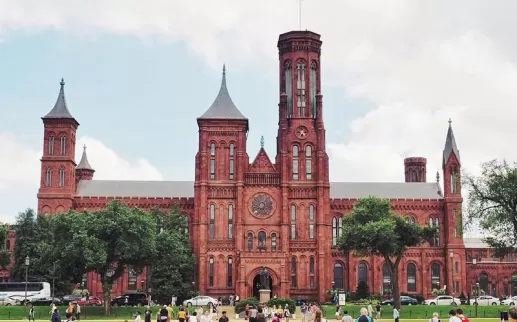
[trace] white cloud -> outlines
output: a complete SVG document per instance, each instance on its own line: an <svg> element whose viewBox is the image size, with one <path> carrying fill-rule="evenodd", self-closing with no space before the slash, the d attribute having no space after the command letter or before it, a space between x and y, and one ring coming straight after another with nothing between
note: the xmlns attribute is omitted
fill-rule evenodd
<svg viewBox="0 0 517 322"><path fill-rule="evenodd" d="M41 149L35 149L25 142L18 139L11 133L3 132L0 136L0 147L2 147L2 156L0 160L0 169L9 169L9 171L0 171L0 222L13 222L16 214L29 207L36 209L37 205L36 195L40 184L40 161L42 154ZM162 174L145 159L128 160L96 139L88 137L80 137L77 142L76 151L76 162L78 163L82 154L82 146L86 143L89 162L96 171L94 175L94 179L142 180L163 180Z"/></svg>
<svg viewBox="0 0 517 322"><path fill-rule="evenodd" d="M354 181L371 180L387 181L402 180L402 159L407 156L423 156L428 158L428 180L434 181L435 171L441 168L441 157L449 116L452 120L464 168L476 172L480 162L495 158L517 159L517 150L510 148L512 138L516 137L517 69L515 65L517 26L514 16L517 6L516 1L423 1L401 0L383 1L303 0L303 27L321 33L324 41L323 49L324 83L343 86L349 96L368 101L372 107L367 114L352 122L350 134L340 142L329 142L329 152L332 158L332 180ZM232 66L246 65L274 79L277 72L277 53L274 47L278 34L298 27L298 0L281 0L246 1L240 0L199 1L189 0L107 1L51 0L43 2L34 0L8 0L0 2L0 34L8 35L11 30L39 31L46 29L93 35L99 32L142 36L156 35L186 42L195 53L205 58L208 64L219 70L221 61L232 62ZM351 110L355 106L343 106Z"/></svg>

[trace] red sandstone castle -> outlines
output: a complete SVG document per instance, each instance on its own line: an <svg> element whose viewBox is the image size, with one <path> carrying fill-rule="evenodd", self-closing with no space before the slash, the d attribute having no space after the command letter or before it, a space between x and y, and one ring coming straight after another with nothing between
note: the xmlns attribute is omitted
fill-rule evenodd
<svg viewBox="0 0 517 322"><path fill-rule="evenodd" d="M279 58L279 93L277 146L273 160L263 148L256 153L246 148L249 121L238 109L229 96L224 68L220 90L213 104L197 120L199 128L199 150L195 157L195 181L115 181L93 180L94 172L84 151L78 165L75 156L76 133L79 123L71 114L66 104L63 81L55 107L44 118L44 141L38 204L38 213L53 214L70 210L102 209L109 200L120 199L129 205L146 209L154 207L169 209L177 203L189 218L190 235L195 253L199 260L195 284L203 295L222 296L236 293L242 298L255 295L259 271L264 265L271 273L272 294L280 297L326 299L327 290L334 288L354 291L359 281L366 281L374 294L390 288L391 275L381 258L346 258L334 247L341 232L341 217L351 212L354 204L360 198L371 195L391 200L393 210L414 224L438 226L439 235L429 244L409 250L401 263L400 276L402 292L431 296L432 290L445 287L456 295L470 293L472 283L479 282L487 294L501 295L514 293L511 278L517 270L516 258L494 259L485 245L478 240L462 238L461 161L450 122L443 152L443 191L437 174L436 182L426 183L426 158L408 157L404 162L405 182L390 183L330 182L328 157L326 148L321 81L321 35L308 31L295 31L280 35L278 42ZM149 287L145 273L137 276L130 267L127 273L114 287L114 295ZM99 277L88 273L87 286L94 295L102 293Z"/></svg>

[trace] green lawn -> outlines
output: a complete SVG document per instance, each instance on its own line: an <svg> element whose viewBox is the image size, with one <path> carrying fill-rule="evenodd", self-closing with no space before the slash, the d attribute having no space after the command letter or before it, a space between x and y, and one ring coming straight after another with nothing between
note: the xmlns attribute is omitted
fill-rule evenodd
<svg viewBox="0 0 517 322"><path fill-rule="evenodd" d="M438 312L442 320L446 317L448 318L448 312L452 309L462 308L467 317L475 317L475 307L473 306L465 305L456 307L450 306L441 306L414 305L410 306L402 306L400 314L402 320L409 319L427 319L431 318L433 313ZM501 313L499 312L508 311L509 307L501 305L495 306L478 306L478 318L499 318ZM347 310L349 314L354 317L358 316L361 308L367 306L360 306L348 305L343 307L343 310ZM336 307L334 306L324 306L324 314L326 318L331 320L335 317ZM382 319L392 319L392 306L382 306L381 315Z"/></svg>

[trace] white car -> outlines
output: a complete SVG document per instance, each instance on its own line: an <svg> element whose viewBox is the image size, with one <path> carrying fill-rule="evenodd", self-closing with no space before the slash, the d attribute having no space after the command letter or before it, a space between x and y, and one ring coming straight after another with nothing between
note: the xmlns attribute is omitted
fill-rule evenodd
<svg viewBox="0 0 517 322"><path fill-rule="evenodd" d="M517 302L517 296L513 296L513 297L508 298L502 301L501 302L502 305L510 305L512 306L516 304Z"/></svg>
<svg viewBox="0 0 517 322"><path fill-rule="evenodd" d="M423 303L425 305L459 305L461 302L459 298L455 298L451 296L446 295L443 295L439 296L435 297L437 298L425 300Z"/></svg>
<svg viewBox="0 0 517 322"><path fill-rule="evenodd" d="M18 301L14 299L7 297L0 297L0 306L10 306L19 305L21 304L20 301Z"/></svg>
<svg viewBox="0 0 517 322"><path fill-rule="evenodd" d="M193 298L185 300L183 303L183 306L187 306L188 307L193 305L196 306L205 306L216 305L218 304L218 300L214 298L207 296L198 296Z"/></svg>
<svg viewBox="0 0 517 322"><path fill-rule="evenodd" d="M500 299L488 295L478 296L477 301L478 305L499 305L500 303ZM474 305L476 301L476 298L471 298L470 301L470 305Z"/></svg>

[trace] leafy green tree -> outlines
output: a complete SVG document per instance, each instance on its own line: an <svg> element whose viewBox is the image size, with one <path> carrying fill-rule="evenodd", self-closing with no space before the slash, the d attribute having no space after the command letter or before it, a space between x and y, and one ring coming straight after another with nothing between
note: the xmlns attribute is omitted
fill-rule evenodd
<svg viewBox="0 0 517 322"><path fill-rule="evenodd" d="M32 255L35 255L39 238L39 234L36 213L31 209L27 209L26 211L22 212L17 215L15 224L13 227L16 233L16 240L13 253L14 261L13 265L10 271L10 275L13 280L20 281L25 281L25 265L24 265L26 256L32 257ZM33 267L29 267L31 274L33 270Z"/></svg>
<svg viewBox="0 0 517 322"><path fill-rule="evenodd" d="M342 221L342 236L339 242L340 249L346 254L352 252L357 256L376 256L384 258L390 269L392 278L392 292L395 306L400 307L399 264L406 250L411 247L415 247L426 241L431 239L435 235L436 231L432 228L409 223L405 219L394 213L391 209L390 201L373 197L368 198L360 199L356 204L352 213L344 217Z"/></svg>
<svg viewBox="0 0 517 322"><path fill-rule="evenodd" d="M179 298L189 297L193 291L192 283L195 266L195 259L189 239L188 232L188 218L182 214L180 207L174 207L169 214L160 211L156 209L152 211L157 223L156 252L156 256L149 268L153 297L159 301L170 301L170 298L173 294Z"/></svg>
<svg viewBox="0 0 517 322"><path fill-rule="evenodd" d="M364 281L360 281L357 286L356 291L354 295L357 300L367 299L370 297L370 293L368 284Z"/></svg>
<svg viewBox="0 0 517 322"><path fill-rule="evenodd" d="M11 259L11 255L9 251L5 247L8 237L9 231L9 227L5 225L0 225L0 243L5 246L4 247L0 247L0 268L4 269L7 268L10 263Z"/></svg>
<svg viewBox="0 0 517 322"><path fill-rule="evenodd" d="M486 232L490 237L484 239L493 249L495 255L500 257L517 251L517 164L510 164L505 161L492 160L483 164L480 175L476 176L467 174L464 178L464 186L468 189L467 220L467 225L471 227L479 225L479 228Z"/></svg>

